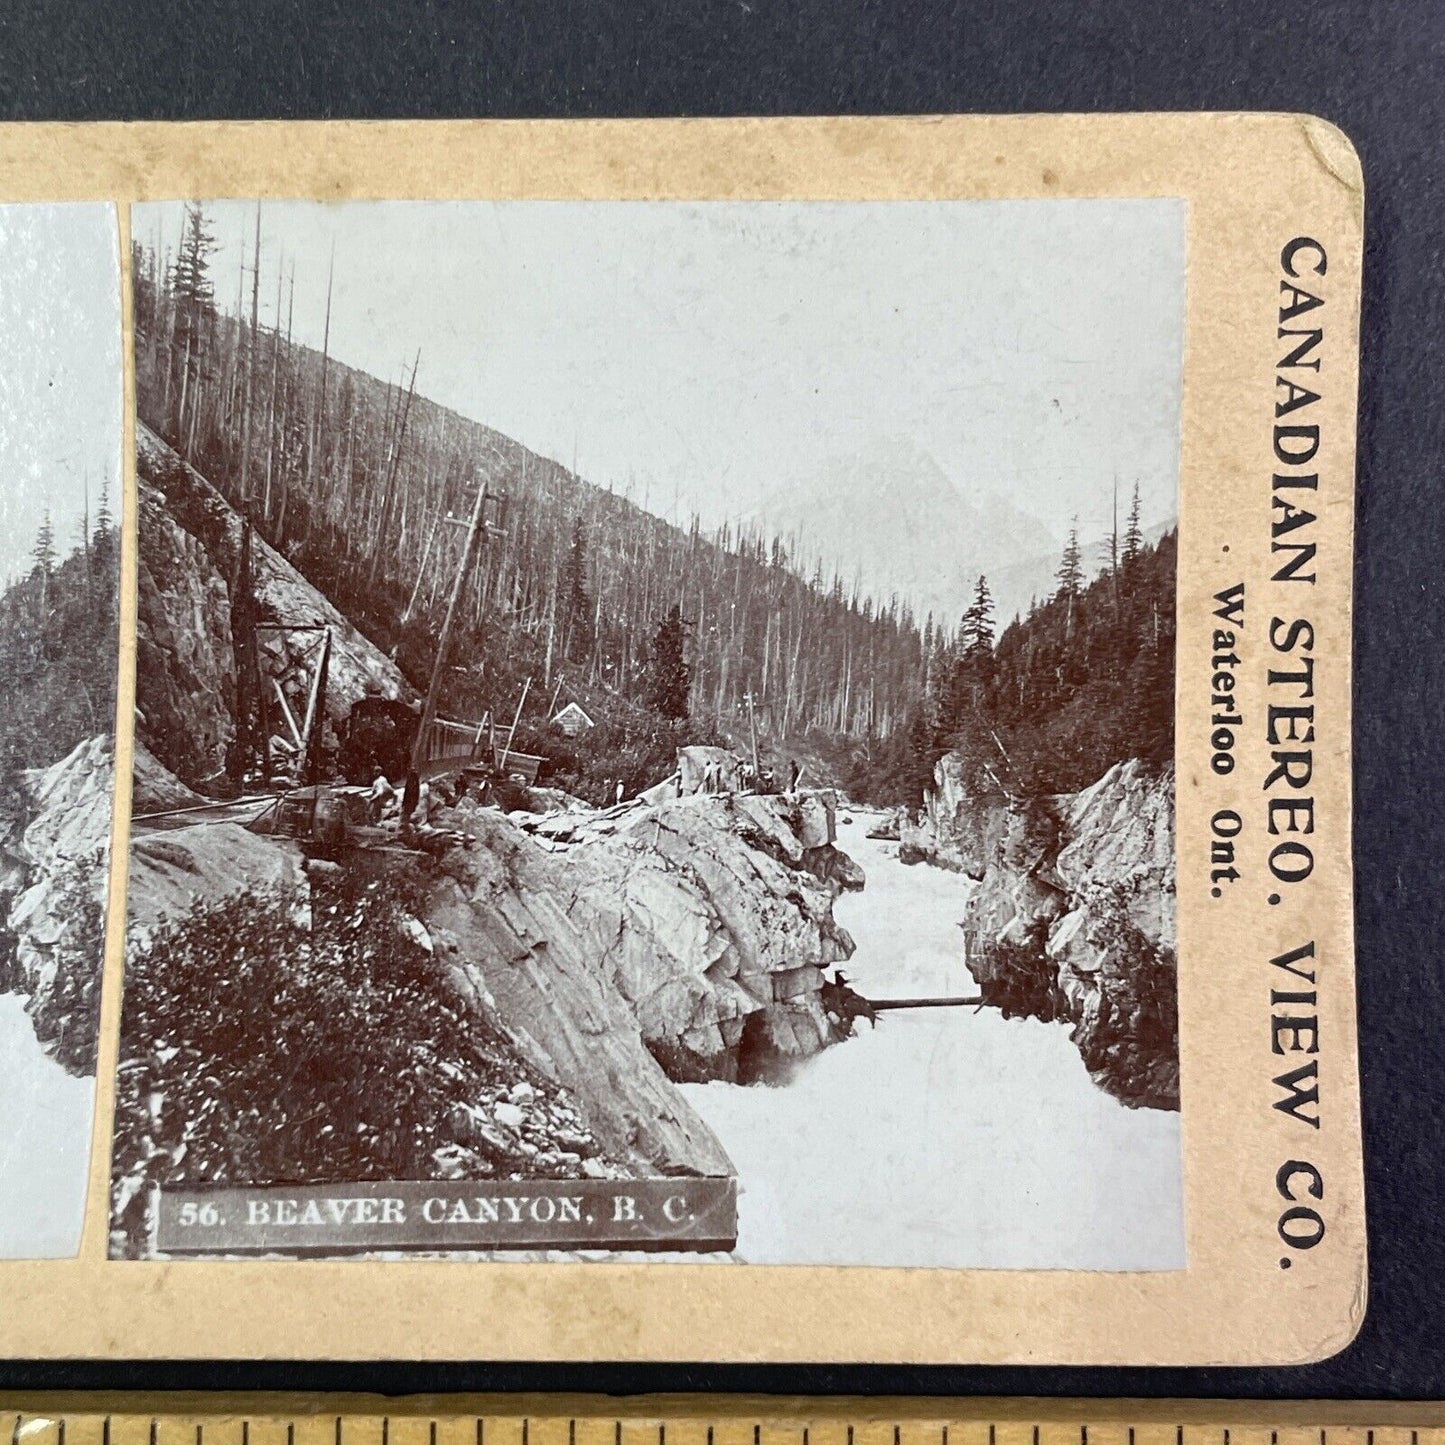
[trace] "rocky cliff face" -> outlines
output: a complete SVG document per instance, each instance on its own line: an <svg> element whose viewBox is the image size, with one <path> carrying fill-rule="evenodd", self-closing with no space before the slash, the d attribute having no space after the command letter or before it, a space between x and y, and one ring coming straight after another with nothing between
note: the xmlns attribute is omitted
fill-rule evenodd
<svg viewBox="0 0 1445 1445"><path fill-rule="evenodd" d="M137 642L137 735L171 773L199 784L223 775L234 738L235 668L228 586L202 542L173 519L162 493L141 481L138 486L139 528Z"/></svg>
<svg viewBox="0 0 1445 1445"><path fill-rule="evenodd" d="M241 518L212 485L144 426L138 426L139 560L137 688L137 736L166 769L193 788L218 782L235 736L236 659L232 629L230 587L237 573L243 530ZM332 643L326 697L327 715L335 726L368 689L383 697L408 698L412 691L397 666L361 633L281 555L253 533L251 548L252 585L261 620L330 628ZM288 670L284 636L268 632L262 639L271 672Z"/></svg>
<svg viewBox="0 0 1445 1445"><path fill-rule="evenodd" d="M986 999L1007 1011L1066 1021L1088 1069L1099 1085L1131 1106L1178 1108L1177 1001L1173 771L1154 772L1135 760L1117 765L1090 787L1076 794L1006 805L971 801L961 791L956 760L949 755L937 766L936 789L919 822L904 825L900 855L953 868L975 879L963 920L968 966Z"/></svg>
<svg viewBox="0 0 1445 1445"><path fill-rule="evenodd" d="M925 862L965 874L977 881L983 877L989 858L996 852L999 841L997 810L982 808L968 794L963 783L962 761L956 753L947 753L934 765L934 788L926 797L916 821L906 816L899 820L900 861L906 864Z"/></svg>
<svg viewBox="0 0 1445 1445"><path fill-rule="evenodd" d="M42 1046L73 1074L94 1073L103 948L114 769L112 745L108 736L86 740L53 766L24 773L0 830L0 987L26 994L26 1008Z"/></svg>
<svg viewBox="0 0 1445 1445"><path fill-rule="evenodd" d="M724 1079L746 1082L773 1076L832 1041L819 996L823 967L852 955L852 942L831 916L838 885L821 865L843 873L826 841L805 847L808 831L798 805L779 798L692 797L632 809L594 833L550 853L494 812L464 806L452 819L481 845L453 855L426 922L454 959L461 986L480 986L561 1082L596 1109L588 1117L601 1139L644 1171L729 1172L728 1160L712 1136L668 1081Z"/></svg>

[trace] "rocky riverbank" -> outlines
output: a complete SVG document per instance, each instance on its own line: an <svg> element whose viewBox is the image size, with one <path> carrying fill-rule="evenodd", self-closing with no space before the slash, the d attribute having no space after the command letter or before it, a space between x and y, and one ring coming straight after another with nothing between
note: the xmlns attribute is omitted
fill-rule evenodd
<svg viewBox="0 0 1445 1445"><path fill-rule="evenodd" d="M713 1145L676 1112L679 1101L670 1087L656 1100L651 1080L774 1080L833 1041L820 996L824 968L852 954L853 942L832 916L838 874L857 870L827 841L811 842L804 799L745 796L694 796L625 810L608 832L555 851L545 850L499 815L466 804L449 818L481 845L449 856L446 880L437 886L427 922L453 940L463 975L482 979L508 1019L539 1041L579 1092L615 1102L647 1161L665 1168L694 1159L711 1170L719 1161Z"/></svg>
<svg viewBox="0 0 1445 1445"><path fill-rule="evenodd" d="M72 1074L93 1075L95 1066L114 773L113 750L109 737L95 737L78 744L66 757L47 768L28 770L6 790L0 825L0 991L21 993L33 1029L45 1051Z"/></svg>
<svg viewBox="0 0 1445 1445"><path fill-rule="evenodd" d="M676 1081L777 1079L835 1038L819 999L824 968L851 955L853 942L833 918L832 903L842 888L862 886L861 872L828 841L826 800L815 797L696 797L567 815L569 842L558 843L555 814L527 820L465 800L435 820L465 839L411 877L417 931L436 966L431 984L514 1050L519 1080L561 1090L577 1121L561 1133L586 1136L609 1165L635 1175L732 1172L726 1154L674 1087ZM336 864L308 860L298 845L226 821L139 835L133 843L129 903L132 952L145 952L170 922L241 897L282 901L298 926L309 927L319 880L332 880ZM175 807L184 788L143 751L136 770L143 796ZM489 1111L497 1101L458 1094L442 1145L465 1146L479 1106ZM126 1051L141 1057L151 1045L132 1031ZM349 1041L385 1053L388 1039Z"/></svg>
<svg viewBox="0 0 1445 1445"><path fill-rule="evenodd" d="M935 787L919 820L903 825L899 856L963 872L973 883L962 917L967 965L985 999L1008 1012L1065 1021L1090 1073L1100 1086L1132 1107L1179 1108L1173 769L1150 769L1136 760L1118 764L1090 787L1070 795L1012 802L971 800L962 787L958 758L947 754L935 769Z"/></svg>

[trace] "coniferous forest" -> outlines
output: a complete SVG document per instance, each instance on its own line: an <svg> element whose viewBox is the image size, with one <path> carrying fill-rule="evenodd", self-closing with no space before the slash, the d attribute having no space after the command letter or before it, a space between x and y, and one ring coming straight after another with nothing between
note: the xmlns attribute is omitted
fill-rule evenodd
<svg viewBox="0 0 1445 1445"><path fill-rule="evenodd" d="M1076 791L1093 783L1113 764L1133 757L1160 767L1173 757L1176 532L1149 546L1139 532L1137 501L1111 564L1091 582L1085 580L1075 532L1065 550L1055 594L997 634L986 579L980 577L973 602L951 640L925 634L927 660L925 684L904 728L856 758L848 783L853 792L896 804L915 805L931 784L934 762L948 750L965 759L964 780L975 797L1035 797Z"/></svg>
<svg viewBox="0 0 1445 1445"><path fill-rule="evenodd" d="M47 518L36 537L30 571L14 580L0 595L0 674L7 688L6 706L0 710L0 787L13 792L24 770L45 767L61 759L85 739L110 732L114 726L117 661L117 616L118 538L107 491L101 491L96 517L79 519L82 537L66 557L53 523Z"/></svg>

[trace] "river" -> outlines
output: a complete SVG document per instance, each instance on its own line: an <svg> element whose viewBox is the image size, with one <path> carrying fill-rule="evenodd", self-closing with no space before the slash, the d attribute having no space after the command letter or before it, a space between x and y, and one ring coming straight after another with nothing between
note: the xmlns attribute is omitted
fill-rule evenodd
<svg viewBox="0 0 1445 1445"><path fill-rule="evenodd" d="M72 1076L42 1050L24 1010L24 997L14 993L0 994L0 1258L55 1258L75 1255L82 1230L90 1151L95 1079Z"/></svg>
<svg viewBox="0 0 1445 1445"><path fill-rule="evenodd" d="M688 1100L713 1128L736 1165L740 1180L738 1256L750 1262L1114 1270L1174 1269L1184 1266L1180 1116L1124 1107L1093 1084L1063 1025L1005 1019L992 1009L947 1008L891 1012L806 1064L785 1085L743 1087L718 1083L683 1086ZM926 865L903 866L896 845L865 837L876 816L860 811L839 829L839 842L866 870L867 887L838 899L834 913L857 941L857 953L844 970L863 994L875 998L972 994L976 989L964 966L959 922L969 883L958 875Z"/></svg>

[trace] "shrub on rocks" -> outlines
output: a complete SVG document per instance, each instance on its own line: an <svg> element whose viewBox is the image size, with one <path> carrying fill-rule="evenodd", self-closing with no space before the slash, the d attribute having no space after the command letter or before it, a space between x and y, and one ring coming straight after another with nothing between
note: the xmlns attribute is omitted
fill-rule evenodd
<svg viewBox="0 0 1445 1445"><path fill-rule="evenodd" d="M555 1164L539 1172L536 1145L474 1126L478 1106L494 1109L529 1071L494 1021L461 999L417 925L414 883L392 877L369 882L344 874L313 879L309 918L271 895L247 891L197 905L183 917L161 921L126 961L113 1182L127 1250L135 1251L143 1238L149 1185L315 1183L399 1179L566 1176ZM528 1079L537 1096L560 1102L560 1091L546 1080ZM569 1142L596 1149L568 1110Z"/></svg>

